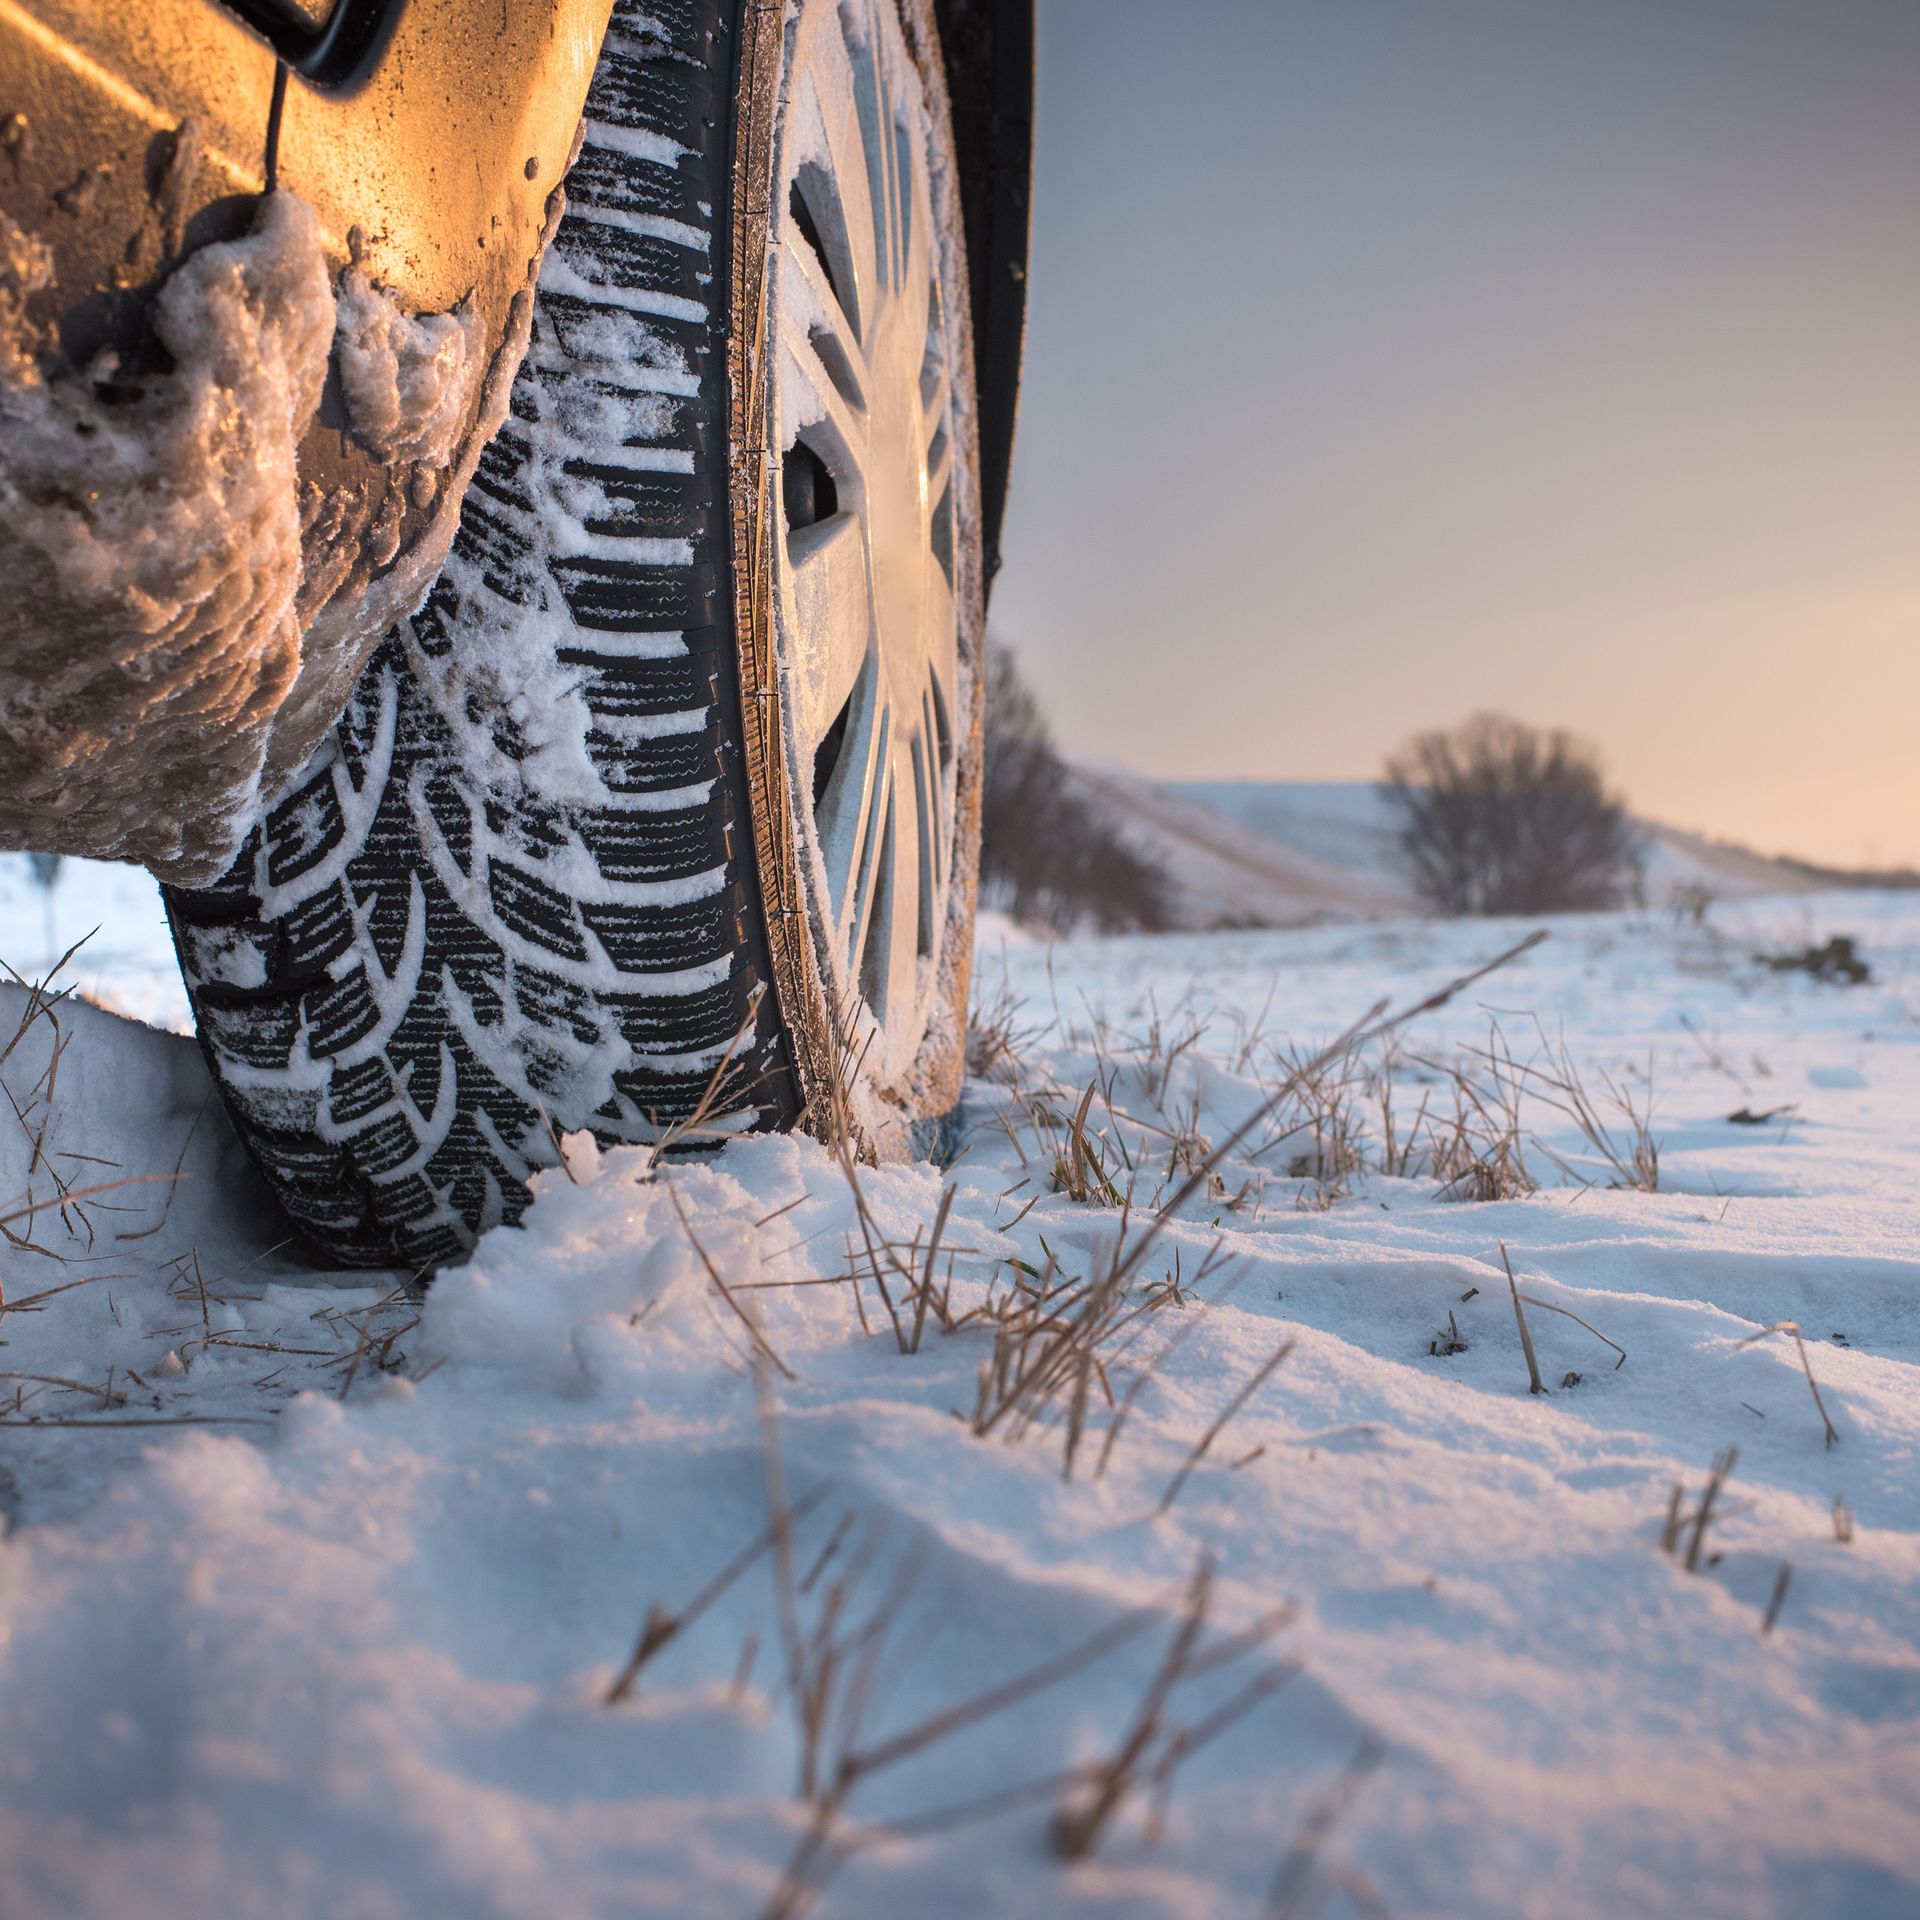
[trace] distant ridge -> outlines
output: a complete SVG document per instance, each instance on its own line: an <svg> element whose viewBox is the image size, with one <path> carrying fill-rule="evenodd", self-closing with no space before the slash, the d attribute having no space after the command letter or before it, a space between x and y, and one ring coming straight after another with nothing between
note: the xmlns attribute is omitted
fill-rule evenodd
<svg viewBox="0 0 1920 1920"><path fill-rule="evenodd" d="M1071 769L1073 780L1137 850L1167 871L1176 923L1185 928L1300 925L1324 920L1366 920L1413 915L1422 909L1400 870L1394 816L1382 789L1370 782L1156 781L1126 769L1080 763ZM1647 902L1660 906L1698 891L1716 899L1806 893L1846 884L1901 884L1898 878L1837 873L1640 819Z"/></svg>

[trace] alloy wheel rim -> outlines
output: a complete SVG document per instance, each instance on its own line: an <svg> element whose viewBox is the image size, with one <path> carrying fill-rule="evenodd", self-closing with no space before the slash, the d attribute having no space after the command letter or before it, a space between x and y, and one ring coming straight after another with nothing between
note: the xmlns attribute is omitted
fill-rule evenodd
<svg viewBox="0 0 1920 1920"><path fill-rule="evenodd" d="M938 979L953 867L960 602L955 590L955 428L948 315L932 189L933 135L923 93L892 0L813 0L794 22L772 217L771 383L780 511L773 562L796 812L810 820L816 906L835 997L856 1009L862 1052L889 1079L910 1066Z"/></svg>

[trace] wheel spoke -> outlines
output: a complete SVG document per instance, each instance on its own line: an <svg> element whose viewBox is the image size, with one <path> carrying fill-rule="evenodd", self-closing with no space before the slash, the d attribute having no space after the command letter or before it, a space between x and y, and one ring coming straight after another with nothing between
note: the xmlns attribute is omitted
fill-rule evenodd
<svg viewBox="0 0 1920 1920"><path fill-rule="evenodd" d="M929 450L926 497L929 512L938 507L943 494L951 483L952 471L952 448L950 435L943 431L938 434Z"/></svg>
<svg viewBox="0 0 1920 1920"><path fill-rule="evenodd" d="M878 904L877 898L886 868L890 774L886 753L889 729L886 723L888 716L882 713L872 739L877 750L871 755L869 802L858 844L857 865L850 870L846 952L864 956L874 936L874 917Z"/></svg>
<svg viewBox="0 0 1920 1920"><path fill-rule="evenodd" d="M809 336L825 336L831 343L830 366L836 363L858 382L858 371L865 363L859 313L849 309L834 278L797 219L789 219L781 254L782 306L803 318ZM854 308L862 308L856 284L843 259L840 263L841 279L854 286ZM816 235L831 259L837 242L824 230Z"/></svg>
<svg viewBox="0 0 1920 1920"><path fill-rule="evenodd" d="M944 810L929 689L922 701L921 728L914 744L914 774L921 861L919 952L932 953L936 935L935 916L945 877Z"/></svg>
<svg viewBox="0 0 1920 1920"><path fill-rule="evenodd" d="M907 305L909 326L916 334L924 330L924 314L915 314L916 304L925 297L926 280L925 258L928 223L916 203L917 170L911 134L897 116L893 117L891 149L897 273L895 283Z"/></svg>
<svg viewBox="0 0 1920 1920"><path fill-rule="evenodd" d="M929 342L932 328L934 298L931 249L931 208L924 177L914 148L903 132L895 148L902 163L913 168L901 182L902 219L907 222L898 296L903 304L903 329L914 342Z"/></svg>
<svg viewBox="0 0 1920 1920"><path fill-rule="evenodd" d="M889 757L884 837L872 921L863 945L862 984L878 1018L884 1022L910 1007L915 996L920 920L920 837L915 812L911 742L902 728L893 740Z"/></svg>
<svg viewBox="0 0 1920 1920"><path fill-rule="evenodd" d="M808 748L816 748L852 696L872 645L872 608L860 526L853 514L839 513L828 520L788 534L789 580L794 621L810 640L801 667L806 677L800 702Z"/></svg>
<svg viewBox="0 0 1920 1920"><path fill-rule="evenodd" d="M938 683L948 714L952 716L957 684L958 657L956 601L943 569L929 556L925 614L930 671Z"/></svg>
<svg viewBox="0 0 1920 1920"><path fill-rule="evenodd" d="M896 283L898 260L895 242L896 225L892 177L894 171L890 105L884 63L875 45L872 56L855 62L853 95L856 104L871 212L871 226L878 271L877 286L890 291ZM877 43L877 23L869 22L869 30Z"/></svg>
<svg viewBox="0 0 1920 1920"><path fill-rule="evenodd" d="M947 425L951 386L950 377L944 364L934 363L923 367L920 382L925 443L930 447ZM929 498L937 498L937 491L931 491Z"/></svg>
<svg viewBox="0 0 1920 1920"><path fill-rule="evenodd" d="M828 75L828 93L839 105L828 111L818 85L812 88L812 103L818 114L819 131L826 149L826 162L822 170L835 206L818 209L826 222L839 227L837 234L822 233L830 248L844 244L851 269L862 322L873 309L879 283L878 262L874 247L875 226L864 132L857 112L852 106L857 86L838 35L828 37L825 58L834 71Z"/></svg>
<svg viewBox="0 0 1920 1920"><path fill-rule="evenodd" d="M831 914L836 930L844 927L851 945L857 952L863 899L871 890L865 883L870 862L875 791L881 779L887 730L884 710L877 695L877 675L871 663L853 692L847 730L839 761L816 810L816 825L827 876ZM854 911L854 925L846 925L850 906Z"/></svg>
<svg viewBox="0 0 1920 1920"><path fill-rule="evenodd" d="M824 420L831 421L844 441L846 454L857 461L866 443L864 392L856 373L864 360L838 302L807 247L800 245L781 250L781 341L786 356L812 403L795 409L789 404L788 432Z"/></svg>

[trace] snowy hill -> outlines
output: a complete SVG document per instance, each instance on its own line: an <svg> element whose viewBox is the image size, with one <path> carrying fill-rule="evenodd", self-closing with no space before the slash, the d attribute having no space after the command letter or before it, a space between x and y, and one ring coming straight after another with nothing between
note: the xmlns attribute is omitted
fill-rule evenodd
<svg viewBox="0 0 1920 1920"><path fill-rule="evenodd" d="M1074 779L1131 842L1170 875L1179 925L1195 929L1237 925L1289 926L1329 919L1375 919L1418 914L1420 905L1403 877L1396 846L1396 822L1381 789L1367 782L1159 782L1123 769L1085 764L1073 768ZM1723 900L1815 891L1820 883L1800 867L1654 822L1640 821L1647 901L1663 906L1685 889Z"/></svg>
<svg viewBox="0 0 1920 1920"><path fill-rule="evenodd" d="M1241 807L1208 798L1207 790L1162 783L1124 769L1081 764L1070 768L1071 777L1096 809L1167 876L1176 908L1176 924L1198 930L1230 926L1289 926L1329 919L1382 918L1418 913L1418 904L1393 868L1390 845L1373 843L1363 832L1349 839L1321 832L1316 816L1289 811L1276 797L1309 789L1247 788L1267 803ZM1370 788L1324 790L1370 797Z"/></svg>

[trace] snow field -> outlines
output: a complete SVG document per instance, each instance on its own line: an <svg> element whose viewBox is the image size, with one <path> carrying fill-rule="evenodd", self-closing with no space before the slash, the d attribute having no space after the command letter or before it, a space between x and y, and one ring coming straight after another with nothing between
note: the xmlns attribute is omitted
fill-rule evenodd
<svg viewBox="0 0 1920 1920"><path fill-rule="evenodd" d="M8 1196L174 1171L7 1222L43 1250L2 1249L0 1489L14 1513L0 1552L0 1841L11 1915L180 1914L836 1914L1909 1915L1920 1899L1920 903L1858 895L1553 923L1549 939L1395 1033L1294 1077L1380 999L1404 1008L1518 942L1528 927L1404 925L1036 945L982 931L973 1081L945 1164L847 1171L817 1142L760 1137L672 1165L576 1139L527 1216L426 1291L303 1269L233 1144L191 1044L72 1001L28 1021L0 1068L19 1115L0 1145ZM1572 1067L1627 1165L1636 1143L1609 1081L1659 1139L1657 1190L1607 1187L1605 1162L1540 1079L1543 1040ZM1434 1155L1500 1143L1500 1076L1518 1084L1514 1153L1539 1186L1482 1204L1444 1196ZM1760 968L1754 953L1853 932L1876 976L1848 990ZM1727 1447L1739 1452L1692 1573L1660 1540L1676 1482L1686 1518ZM1500 1243L1526 1297L1591 1322L1528 1310L1546 1395L1531 1395ZM1786 1319L1799 1324L1836 1444L1810 1391ZM1453 1125L1462 1083L1493 1117ZM33 1010L9 988L0 1037Z"/></svg>

